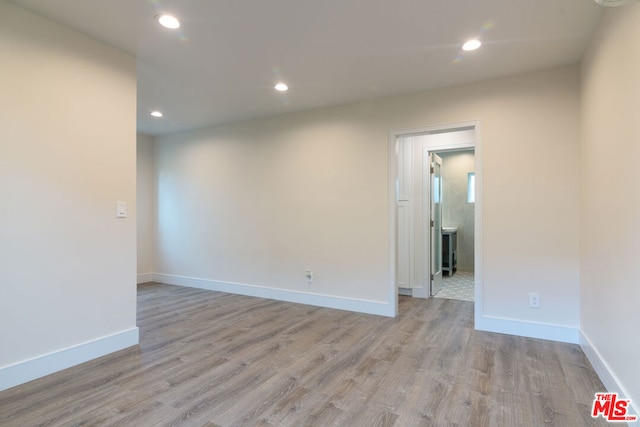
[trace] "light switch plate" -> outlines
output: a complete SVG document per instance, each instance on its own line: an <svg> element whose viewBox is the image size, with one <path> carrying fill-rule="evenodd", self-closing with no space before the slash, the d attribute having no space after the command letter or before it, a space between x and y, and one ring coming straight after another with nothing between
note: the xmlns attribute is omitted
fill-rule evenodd
<svg viewBox="0 0 640 427"><path fill-rule="evenodd" d="M127 205L125 201L117 201L117 208L116 217L119 218L126 218L127 216Z"/></svg>

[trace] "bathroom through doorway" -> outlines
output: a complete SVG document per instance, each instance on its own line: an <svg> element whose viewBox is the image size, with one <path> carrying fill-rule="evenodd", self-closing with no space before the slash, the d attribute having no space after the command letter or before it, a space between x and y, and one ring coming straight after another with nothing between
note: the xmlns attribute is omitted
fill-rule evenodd
<svg viewBox="0 0 640 427"><path fill-rule="evenodd" d="M423 298L437 297L472 300L477 309L481 302L481 250L480 240L482 233L481 220L481 151L479 121L394 132L390 134L391 173L390 178L393 185L391 217L394 225L390 231L394 242L390 257L394 261L392 293L396 303L399 295ZM437 158L440 165L440 174L436 179L430 171L438 169L432 160ZM440 205L440 213L436 216L433 210L434 203ZM460 281L465 288L465 292L460 292ZM443 286L439 287L438 278Z"/></svg>
<svg viewBox="0 0 640 427"><path fill-rule="evenodd" d="M474 301L474 245L475 223L474 217L475 199L475 153L473 149L464 149L460 150L438 151L434 153L441 159L441 193L440 202L442 206L441 250L442 258L442 282L438 289L432 293L433 297Z"/></svg>

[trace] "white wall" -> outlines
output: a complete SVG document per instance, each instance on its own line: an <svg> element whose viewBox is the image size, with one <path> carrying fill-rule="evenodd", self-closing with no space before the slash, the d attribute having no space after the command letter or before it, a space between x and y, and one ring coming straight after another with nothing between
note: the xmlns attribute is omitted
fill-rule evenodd
<svg viewBox="0 0 640 427"><path fill-rule="evenodd" d="M640 251L640 209L638 164L640 157L640 143L638 128L640 121L640 56L637 51L640 38L640 4L607 10L598 32L582 65L582 143L581 268L581 326L585 350L610 390L623 392L635 403L637 412L640 406L640 372L637 368L640 357L640 343L638 337L640 290L640 266L638 262Z"/></svg>
<svg viewBox="0 0 640 427"><path fill-rule="evenodd" d="M2 59L0 87L0 363L0 389L14 385L137 342L135 272L136 243L135 164L135 133L136 87L134 58L5 2L0 1L0 55ZM116 220L116 200L128 201L129 218Z"/></svg>
<svg viewBox="0 0 640 427"><path fill-rule="evenodd" d="M142 134L138 134L136 148L137 159L136 163L137 191L137 263L138 283L144 283L152 280L152 274L155 270L154 260L155 248L155 224L156 212L155 195L156 187L154 177L154 164L153 137Z"/></svg>
<svg viewBox="0 0 640 427"><path fill-rule="evenodd" d="M482 122L484 269L482 328L507 331L515 327L518 333L576 341L578 322L579 83L577 66L556 69L447 89L222 126L158 138L155 147L158 186L158 270L166 281L216 288L230 282L294 293L316 293L357 303L366 300L385 307L389 305L388 232L388 140L390 131L473 120ZM541 309L528 308L528 292L541 292ZM312 268L316 274L313 286L305 283L304 269ZM243 286L227 285L228 290L247 290Z"/></svg>
<svg viewBox="0 0 640 427"><path fill-rule="evenodd" d="M342 120L339 110L323 110L310 115L311 121L303 120L297 115L206 130L156 139L156 163L158 186L158 271L162 273L263 287L294 293L304 292L337 298L340 304L351 304L351 299L367 300L376 307L386 303L387 271L386 230L386 144L371 144L375 131L363 138L362 131L365 127L352 119ZM307 267L314 271L314 282L310 286L304 277Z"/></svg>

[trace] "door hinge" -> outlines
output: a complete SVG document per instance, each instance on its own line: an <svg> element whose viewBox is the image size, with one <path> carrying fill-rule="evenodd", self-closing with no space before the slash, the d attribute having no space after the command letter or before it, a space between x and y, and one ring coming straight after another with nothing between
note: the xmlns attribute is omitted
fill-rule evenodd
<svg viewBox="0 0 640 427"><path fill-rule="evenodd" d="M433 227L434 227L435 223L434 225L434 220L431 220L430 222L430 226Z"/></svg>
<svg viewBox="0 0 640 427"><path fill-rule="evenodd" d="M430 168L430 173L433 174L434 174L434 168L432 165Z"/></svg>
<svg viewBox="0 0 640 427"><path fill-rule="evenodd" d="M434 274L431 274L431 281L435 280L434 279Z"/></svg>

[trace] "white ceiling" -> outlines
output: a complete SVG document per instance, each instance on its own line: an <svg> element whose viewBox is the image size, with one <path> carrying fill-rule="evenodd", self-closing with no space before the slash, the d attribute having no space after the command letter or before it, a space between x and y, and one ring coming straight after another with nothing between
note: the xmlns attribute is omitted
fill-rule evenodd
<svg viewBox="0 0 640 427"><path fill-rule="evenodd" d="M602 8L591 0L197 0L12 0L16 4L137 56L138 72L138 128L140 132L156 135L224 123L437 88L579 62L597 25ZM172 13L182 21L180 30L166 30L158 25L153 16L162 12ZM484 44L479 51L462 53L461 46L463 40L478 36ZM277 93L272 88L279 79L290 86L288 93ZM165 117L157 120L148 115L152 109L163 110Z"/></svg>

